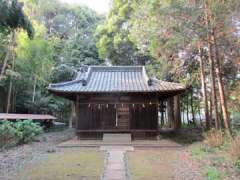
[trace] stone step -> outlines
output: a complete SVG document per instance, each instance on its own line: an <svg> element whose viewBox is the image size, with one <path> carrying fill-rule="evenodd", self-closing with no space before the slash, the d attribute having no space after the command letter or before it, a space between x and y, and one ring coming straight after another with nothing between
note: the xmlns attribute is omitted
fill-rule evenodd
<svg viewBox="0 0 240 180"><path fill-rule="evenodd" d="M103 142L113 142L117 143L119 142L123 143L124 141L124 143L131 142L131 134L129 133L104 133L103 136Z"/></svg>

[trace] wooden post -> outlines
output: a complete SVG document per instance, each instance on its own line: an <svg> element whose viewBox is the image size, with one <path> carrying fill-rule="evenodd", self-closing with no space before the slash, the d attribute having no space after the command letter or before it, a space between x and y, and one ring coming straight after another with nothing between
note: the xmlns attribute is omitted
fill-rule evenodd
<svg viewBox="0 0 240 180"><path fill-rule="evenodd" d="M167 99L167 109L168 121L168 125L171 129L173 127L174 115L174 109L173 111L174 107L174 104L173 106L174 102L173 97L171 97Z"/></svg>
<svg viewBox="0 0 240 180"><path fill-rule="evenodd" d="M181 118L180 103L180 99L179 95L175 95L177 96L174 96L174 121L173 128L176 129L180 128L181 126Z"/></svg>
<svg viewBox="0 0 240 180"><path fill-rule="evenodd" d="M79 116L80 118L79 113L79 95L76 96L75 108L76 106L75 110L76 114L75 123L76 131L79 127Z"/></svg>
<svg viewBox="0 0 240 180"><path fill-rule="evenodd" d="M75 108L76 103L72 102L71 103L71 114L69 120L69 128L73 128L73 123L76 117L76 106Z"/></svg>
<svg viewBox="0 0 240 180"><path fill-rule="evenodd" d="M160 101L160 105L161 119L161 128L164 124L164 104L163 100Z"/></svg>

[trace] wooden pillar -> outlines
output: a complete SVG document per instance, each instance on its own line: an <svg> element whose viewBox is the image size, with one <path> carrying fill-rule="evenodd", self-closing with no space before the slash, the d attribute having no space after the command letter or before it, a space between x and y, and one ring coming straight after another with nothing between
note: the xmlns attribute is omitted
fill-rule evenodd
<svg viewBox="0 0 240 180"><path fill-rule="evenodd" d="M76 106L75 110L76 114L75 123L76 130L79 129L79 116L80 118L79 113L79 95L76 96L75 108Z"/></svg>
<svg viewBox="0 0 240 180"><path fill-rule="evenodd" d="M160 100L160 105L161 119L161 127L164 126L164 111L165 109L163 100Z"/></svg>
<svg viewBox="0 0 240 180"><path fill-rule="evenodd" d="M72 102L71 103L71 114L69 120L69 128L73 128L74 121L76 118L76 103Z"/></svg>
<svg viewBox="0 0 240 180"><path fill-rule="evenodd" d="M174 127L172 128L177 129L181 127L181 118L180 103L180 97L181 96L177 95L175 96L174 97Z"/></svg>
<svg viewBox="0 0 240 180"><path fill-rule="evenodd" d="M173 97L171 97L167 99L167 109L168 123L168 127L171 128L173 127L174 115L174 102Z"/></svg>

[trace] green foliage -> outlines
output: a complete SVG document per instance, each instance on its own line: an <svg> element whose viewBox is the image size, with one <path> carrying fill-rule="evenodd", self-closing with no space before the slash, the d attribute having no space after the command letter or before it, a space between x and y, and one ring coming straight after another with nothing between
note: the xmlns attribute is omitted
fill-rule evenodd
<svg viewBox="0 0 240 180"><path fill-rule="evenodd" d="M0 0L0 31L10 31L16 29L21 28L27 31L29 37L32 38L33 38L34 34L34 30L32 24L24 13L23 10L23 5L16 0Z"/></svg>
<svg viewBox="0 0 240 180"><path fill-rule="evenodd" d="M36 123L35 123L31 120L26 120L22 121L19 121L13 124L15 129L16 129L17 132L19 132L19 143L26 143L31 142L34 138L36 136L42 133L43 133L43 129Z"/></svg>
<svg viewBox="0 0 240 180"><path fill-rule="evenodd" d="M78 7L64 6L58 3L48 2L58 10L56 13L55 10L45 9L42 15L46 20L46 24L47 32L52 36L60 38L55 47L55 67L52 75L54 83L55 82L70 80L75 76L81 65L96 65L101 63L100 58L99 60L94 34L96 27L99 23L103 17L98 16L95 12L91 10L86 7ZM53 16L49 16L49 14L53 14L55 12Z"/></svg>
<svg viewBox="0 0 240 180"><path fill-rule="evenodd" d="M19 144L23 143L27 143L33 140L35 136L40 134L43 133L43 129L37 124L35 123L31 120L27 120L15 122L12 122L5 120L0 123L0 148L4 148L13 146Z"/></svg>
<svg viewBox="0 0 240 180"><path fill-rule="evenodd" d="M209 148L205 146L196 146L198 147L193 147L191 150L191 154L192 156L197 158L201 158L208 155L209 153L213 152L213 149Z"/></svg>
<svg viewBox="0 0 240 180"><path fill-rule="evenodd" d="M25 5L16 0L0 0L0 66L1 68L9 48L10 37L9 32L16 29L22 29L28 32L28 36L23 31L15 31L17 39L12 41L12 52L8 62L5 74L6 78L1 82L0 93L1 100L0 111L5 111L5 103L9 88L10 82L13 82L13 89L11 95L11 110L22 113L51 113L59 117L67 117L70 109L68 101L50 95L46 88L49 83L70 80L75 77L80 65L86 65L110 64L117 65L146 65L149 74L168 81L176 81L192 85L194 89L193 99L194 111L196 113L201 97L201 86L198 57L198 43L201 42L204 48L203 59L206 66L206 79L209 79L207 38L207 30L204 15L203 1L171 0L134 0L130 1L124 0L113 0L110 12L105 19L89 8L78 6L74 7L68 4L63 4L57 0L21 0ZM239 105L239 86L238 79L239 69L238 64L240 52L238 37L239 7L240 1L232 0L228 1L208 0L209 8L213 14L213 24L216 28L216 32L222 66L224 83L228 88L226 93L230 99L230 107L238 113ZM185 108L189 97L184 97L182 101ZM35 30L35 37L30 41L27 37L33 37L33 26Z"/></svg>
<svg viewBox="0 0 240 180"><path fill-rule="evenodd" d="M209 167L206 169L207 179L210 180L219 180L221 176L220 177L220 172L214 167Z"/></svg>
<svg viewBox="0 0 240 180"><path fill-rule="evenodd" d="M234 164L237 169L240 170L240 159L239 159L234 163L236 164Z"/></svg>
<svg viewBox="0 0 240 180"><path fill-rule="evenodd" d="M112 8L107 18L104 23L98 26L96 30L97 46L98 51L100 58L107 61L107 63L111 63L114 65L127 65L140 64L144 64L150 59L145 53L142 58L142 55L133 42L130 37L130 18L132 11L131 3L127 1L123 0L114 0Z"/></svg>
<svg viewBox="0 0 240 180"><path fill-rule="evenodd" d="M14 84L17 88L16 89L16 93L19 98L16 99L16 106L21 108L21 111L24 111L24 109L28 109L28 111L38 113L42 112L46 112L44 109L48 102L46 99L46 90L45 88L48 84L50 80L50 75L52 71L54 63L53 61L54 53L54 41L44 39L45 31L44 27L36 24L35 27L36 31L36 35L33 40L29 40L26 35L26 34L22 32L18 34L17 39L17 43L18 45L16 49L17 59L15 67L15 71L19 74L19 76ZM45 103L45 107L41 105ZM24 84L24 86L21 85Z"/></svg>
<svg viewBox="0 0 240 180"><path fill-rule="evenodd" d="M6 111L6 103L9 90L9 85L12 80L13 86L11 96L11 107L10 112L13 111L19 113L39 113L43 114L50 113L57 117L63 121L67 120L70 110L69 101L56 97L49 93L46 87L51 83L66 81L74 78L81 65L96 65L102 63L99 58L94 35L96 27L102 19L97 13L87 7L75 6L74 7L68 4L63 4L56 0L21 0L24 4L24 11L30 18L35 30L35 36L30 40L25 32L21 30L15 32L16 36L13 40L13 44L11 56L8 61L5 75L0 85L0 111ZM8 51L9 37L8 33L0 33L0 68ZM14 58L14 67L13 65Z"/></svg>
<svg viewBox="0 0 240 180"><path fill-rule="evenodd" d="M0 148L10 147L15 145L18 144L19 140L19 137L21 133L17 131L12 122L10 122L5 120L0 123Z"/></svg>

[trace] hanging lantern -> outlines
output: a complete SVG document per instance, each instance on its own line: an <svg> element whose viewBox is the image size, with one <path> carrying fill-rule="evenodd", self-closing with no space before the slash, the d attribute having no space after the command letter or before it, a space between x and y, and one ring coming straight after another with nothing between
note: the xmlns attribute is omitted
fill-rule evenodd
<svg viewBox="0 0 240 180"><path fill-rule="evenodd" d="M150 100L149 104L152 105L152 102Z"/></svg>

